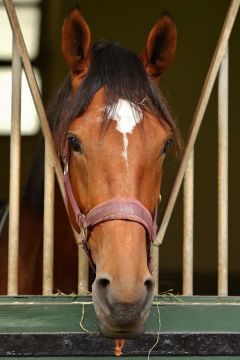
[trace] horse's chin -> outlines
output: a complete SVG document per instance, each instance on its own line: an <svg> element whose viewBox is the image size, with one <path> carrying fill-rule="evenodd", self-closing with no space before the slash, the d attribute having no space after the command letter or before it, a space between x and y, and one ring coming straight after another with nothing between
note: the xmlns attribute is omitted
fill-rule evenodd
<svg viewBox="0 0 240 360"><path fill-rule="evenodd" d="M100 331L103 336L107 338L114 339L134 339L138 337L143 334L144 330L144 326L143 325L139 326L139 324L136 328L132 327L127 327L115 328L111 326L108 324L101 323L100 326Z"/></svg>
<svg viewBox="0 0 240 360"><path fill-rule="evenodd" d="M93 301L95 312L97 316L99 324L100 331L103 336L108 338L115 339L132 339L136 338L140 336L144 333L144 325L149 315L150 309L150 303L149 307L145 308L144 312L141 313L140 317L137 322L131 323L130 324L127 320L125 325L122 321L120 325L117 323L109 312L105 312L101 305L99 304L98 300L93 291Z"/></svg>

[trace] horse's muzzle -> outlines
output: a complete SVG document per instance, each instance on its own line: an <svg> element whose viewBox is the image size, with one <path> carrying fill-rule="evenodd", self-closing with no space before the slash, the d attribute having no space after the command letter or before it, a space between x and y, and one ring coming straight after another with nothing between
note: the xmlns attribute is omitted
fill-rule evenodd
<svg viewBox="0 0 240 360"><path fill-rule="evenodd" d="M93 300L95 311L99 321L100 331L105 337L117 339L122 338L126 339L135 338L141 335L144 331L144 325L149 313L153 297L153 289L144 291L143 295L133 302L119 301L119 299L114 299L103 289L99 289L98 282L95 282L93 289Z"/></svg>

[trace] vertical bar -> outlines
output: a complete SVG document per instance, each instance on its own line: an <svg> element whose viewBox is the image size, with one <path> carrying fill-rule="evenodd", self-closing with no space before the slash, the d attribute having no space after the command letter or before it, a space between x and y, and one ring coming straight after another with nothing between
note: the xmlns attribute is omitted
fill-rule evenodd
<svg viewBox="0 0 240 360"><path fill-rule="evenodd" d="M4 4L6 9L13 32L16 37L16 45L18 49L22 62L28 82L32 97L36 107L37 112L39 117L40 123L45 140L48 142L50 151L51 158L55 168L56 174L60 189L62 195L65 203L64 189L63 180L63 174L59 160L56 153L51 133L43 104L41 99L41 95L37 84L35 76L27 51L18 20L14 6L12 0L4 0Z"/></svg>
<svg viewBox="0 0 240 360"><path fill-rule="evenodd" d="M88 259L80 244L78 244L78 294L81 295L88 295L89 293L88 289L89 275L89 264Z"/></svg>
<svg viewBox="0 0 240 360"><path fill-rule="evenodd" d="M20 27L12 0L4 0L4 4L6 9L13 32L16 37L16 45L18 49L25 71L26 75L32 95L39 117L44 137L48 144L49 148L49 152L51 156L53 165L54 165L58 182L59 184L60 190L64 200L64 204L66 205L65 199L65 195L63 183L63 175L62 170L54 146L51 134L45 112L41 99L40 93L34 74L26 48ZM84 289L85 293L88 289L88 263L85 254L81 254L79 257L79 261L82 265L79 268L79 289ZM78 237L73 230L76 241L78 243ZM11 231L16 234L16 231ZM84 260L81 261L82 256ZM13 188L16 189L15 185ZM12 262L14 265L14 260ZM15 213L17 215L16 210Z"/></svg>
<svg viewBox="0 0 240 360"><path fill-rule="evenodd" d="M194 151L192 151L185 173L184 179L183 192L183 295L193 295L193 237L194 199Z"/></svg>
<svg viewBox="0 0 240 360"><path fill-rule="evenodd" d="M10 151L10 174L9 197L9 234L8 267L8 295L18 295L18 262L19 240L19 211L20 189L20 159L21 137L21 69L22 71L21 62L16 45L15 35L13 35L12 69L12 113L11 128Z"/></svg>
<svg viewBox="0 0 240 360"><path fill-rule="evenodd" d="M43 295L51 295L53 292L53 274L54 240L54 169L51 162L50 158L48 145L45 140L45 162L44 185L44 218L43 241Z"/></svg>
<svg viewBox="0 0 240 360"><path fill-rule="evenodd" d="M218 295L224 296L228 296L228 46L220 68L218 87Z"/></svg>
<svg viewBox="0 0 240 360"><path fill-rule="evenodd" d="M166 209L163 216L160 228L155 241L155 245L160 245L162 242L171 216L181 185L189 158L196 140L203 118L213 86L219 70L220 65L224 56L229 37L231 33L233 25L237 15L240 3L240 0L232 0L229 7L224 23L209 69L207 74L199 101L194 115L186 146L182 158L179 168L168 202Z"/></svg>
<svg viewBox="0 0 240 360"><path fill-rule="evenodd" d="M157 295L159 294L159 247L155 246L153 246L152 257L153 275L154 285L155 283L154 290L154 294Z"/></svg>

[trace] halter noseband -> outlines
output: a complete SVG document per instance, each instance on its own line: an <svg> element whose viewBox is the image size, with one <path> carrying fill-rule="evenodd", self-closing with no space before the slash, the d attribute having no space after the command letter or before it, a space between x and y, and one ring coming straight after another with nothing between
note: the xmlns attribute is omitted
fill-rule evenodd
<svg viewBox="0 0 240 360"><path fill-rule="evenodd" d="M125 220L137 222L143 226L147 232L150 245L149 249L156 236L157 230L157 217L158 203L157 205L153 217L147 209L137 200L133 198L114 198L94 207L86 214L82 213L75 199L72 189L69 173L69 166L70 154L68 141L66 141L63 150L62 156L64 167L64 184L68 202L69 202L75 215L75 218L80 230L80 242L88 257L92 267L95 268L91 257L89 248L87 243L88 239L88 229L103 222L113 220Z"/></svg>

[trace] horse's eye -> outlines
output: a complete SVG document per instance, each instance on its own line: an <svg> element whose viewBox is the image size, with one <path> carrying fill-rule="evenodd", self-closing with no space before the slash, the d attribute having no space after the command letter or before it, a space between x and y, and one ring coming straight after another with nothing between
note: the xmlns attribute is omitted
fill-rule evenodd
<svg viewBox="0 0 240 360"><path fill-rule="evenodd" d="M82 153L83 151L82 146L79 141L75 136L71 135L67 138L69 139L69 143L71 147L72 150L76 152Z"/></svg>
<svg viewBox="0 0 240 360"><path fill-rule="evenodd" d="M162 153L163 155L167 153L167 152L171 146L173 142L173 140L174 139L170 138L165 142L163 149L162 148Z"/></svg>

